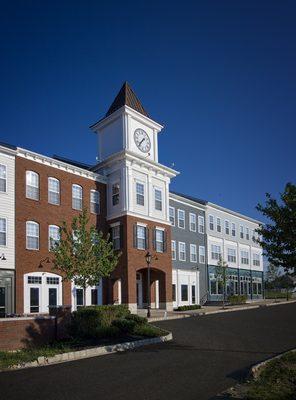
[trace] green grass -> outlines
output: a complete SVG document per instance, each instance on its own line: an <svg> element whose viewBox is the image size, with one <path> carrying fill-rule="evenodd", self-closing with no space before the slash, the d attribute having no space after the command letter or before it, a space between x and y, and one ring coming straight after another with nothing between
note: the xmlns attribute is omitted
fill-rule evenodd
<svg viewBox="0 0 296 400"><path fill-rule="evenodd" d="M287 298L287 294L286 292L274 291L268 291L268 289L265 293L265 298L268 299L285 299ZM292 295L291 292L288 292L288 299L291 299Z"/></svg>
<svg viewBox="0 0 296 400"><path fill-rule="evenodd" d="M134 328L133 333L140 336L147 337L155 337L164 336L168 334L168 332L161 329L155 326L147 324L141 324L143 325L138 325Z"/></svg>

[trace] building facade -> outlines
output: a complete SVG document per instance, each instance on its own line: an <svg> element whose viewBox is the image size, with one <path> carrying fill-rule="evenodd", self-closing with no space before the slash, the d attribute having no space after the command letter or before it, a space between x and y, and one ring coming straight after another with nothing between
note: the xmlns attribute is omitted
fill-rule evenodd
<svg viewBox="0 0 296 400"><path fill-rule="evenodd" d="M83 305L105 304L127 304L132 312L147 306L149 291L152 307L170 310L179 306L203 303L207 300L221 300L221 289L215 273L217 254L223 256L229 264L230 281L226 293L246 293L251 300L262 296L262 276L263 266L261 249L251 239L252 231L258 226L258 222L210 203L170 191L170 182L179 172L158 163L158 136L164 128L150 117L129 85L125 83L103 118L91 126L98 139L98 163L91 166L58 157L50 157L17 147L0 144L0 315L13 313L22 314L47 314L50 306L69 305L74 310ZM109 278L98 282L96 286L87 288L84 296L83 289L68 281L53 267L51 247L60 240L60 226L65 221L69 226L74 217L79 215L83 209L87 209L90 222L105 234L109 233L115 250L121 251L121 256L118 265ZM147 252L152 253L151 278L149 284L146 257ZM235 235L231 230L235 224Z"/></svg>

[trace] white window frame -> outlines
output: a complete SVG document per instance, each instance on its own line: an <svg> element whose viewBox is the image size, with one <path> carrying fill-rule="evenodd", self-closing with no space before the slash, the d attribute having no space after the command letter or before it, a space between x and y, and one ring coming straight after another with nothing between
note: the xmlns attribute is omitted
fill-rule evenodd
<svg viewBox="0 0 296 400"><path fill-rule="evenodd" d="M164 251L164 230L165 229L156 227L155 230L155 248L156 252L161 253L165 252ZM157 237L160 232L161 234L161 240L157 240L159 239ZM160 247L159 246L158 248L159 244L161 244Z"/></svg>
<svg viewBox="0 0 296 400"><path fill-rule="evenodd" d="M90 191L90 212L93 214L99 215L100 213L100 193L98 190L92 189ZM93 201L94 199L95 196L97 201Z"/></svg>
<svg viewBox="0 0 296 400"><path fill-rule="evenodd" d="M246 240L250 240L250 232L248 227L245 227L245 232Z"/></svg>
<svg viewBox="0 0 296 400"><path fill-rule="evenodd" d="M39 174L36 172L31 170L27 170L26 173L26 198L37 201L39 201L40 197L40 181ZM33 188L36 192L37 193L37 197L36 198L32 196L29 195L29 188ZM37 183L36 185L32 184L32 179L33 176L37 178ZM29 183L28 184L29 179L31 182Z"/></svg>
<svg viewBox="0 0 296 400"><path fill-rule="evenodd" d="M205 221L204 216L199 215L198 218L198 231L200 234L204 234L205 230Z"/></svg>
<svg viewBox="0 0 296 400"><path fill-rule="evenodd" d="M179 242L178 245L178 249L179 261L186 262L186 243L184 242ZM184 259L180 256L182 252L183 254L184 252ZM181 247L184 246L184 251L185 252L181 251Z"/></svg>
<svg viewBox="0 0 296 400"><path fill-rule="evenodd" d="M54 205L60 205L60 183L59 179L58 179L54 177L48 177L48 203ZM53 181L58 182L58 191L54 190L53 191L50 187L50 181ZM51 201L50 196L51 193L57 194L58 196L58 202L55 202Z"/></svg>
<svg viewBox="0 0 296 400"><path fill-rule="evenodd" d="M157 211L162 212L163 210L163 196L162 189L154 187L154 209ZM157 193L161 194L160 195L160 198L157 198Z"/></svg>
<svg viewBox="0 0 296 400"><path fill-rule="evenodd" d="M235 223L231 223L231 234L234 238L236 235L236 224Z"/></svg>
<svg viewBox="0 0 296 400"><path fill-rule="evenodd" d="M186 224L185 221L186 215L185 210L181 209L178 209L177 215L178 217L178 227L181 229L185 229ZM183 227L181 226L180 225L180 220L183 221L184 221L184 225ZM184 214L184 218L180 218L180 213L184 213L183 216Z"/></svg>
<svg viewBox="0 0 296 400"><path fill-rule="evenodd" d="M175 207L169 206L169 217L171 224L171 226L175 226L176 220L175 211ZM171 210L173 214L172 216L171 214ZM170 220L173 219L173 222Z"/></svg>
<svg viewBox="0 0 296 400"><path fill-rule="evenodd" d="M135 187L136 201L136 205L142 207L146 206L145 205L145 185L144 183L139 181L135 181ZM142 188L142 192L137 190L140 186ZM139 199L142 199L142 202L138 202Z"/></svg>
<svg viewBox="0 0 296 400"><path fill-rule="evenodd" d="M209 229L210 231L214 231L214 216L210 214L209 217Z"/></svg>
<svg viewBox="0 0 296 400"><path fill-rule="evenodd" d="M244 226L242 225L240 225L240 239L244 239Z"/></svg>
<svg viewBox="0 0 296 400"><path fill-rule="evenodd" d="M261 265L260 258L260 254L258 253L253 253L252 258L253 259L252 262L253 266L261 267L259 266Z"/></svg>
<svg viewBox="0 0 296 400"><path fill-rule="evenodd" d="M7 182L7 165L6 165L2 163L1 162L0 167L4 167L4 177L0 176L0 181L3 180L4 182L5 189L3 192L1 189L0 193L7 193L7 185L8 187Z"/></svg>
<svg viewBox="0 0 296 400"><path fill-rule="evenodd" d="M249 265L250 260L249 259L249 251L245 250L241 250L240 252L241 260L241 264L244 265Z"/></svg>
<svg viewBox="0 0 296 400"><path fill-rule="evenodd" d="M141 250L145 250L147 246L146 240L147 230L147 226L145 225L137 224L137 228L136 232L137 236L137 249ZM139 246L139 238L141 241L142 239L144 244L143 247ZM139 237L139 232L142 232L140 231L144 232L144 237L140 236Z"/></svg>
<svg viewBox="0 0 296 400"><path fill-rule="evenodd" d="M236 249L231 248L227 248L227 258L228 262L232 263L236 263L237 255ZM231 253L233 254L230 254Z"/></svg>
<svg viewBox="0 0 296 400"><path fill-rule="evenodd" d="M216 219L216 229L218 233L221 233L222 232L222 228L221 219L222 218L218 217Z"/></svg>
<svg viewBox="0 0 296 400"><path fill-rule="evenodd" d="M26 221L26 249L29 250L38 251L40 246L40 227L38 222L30 220L31 221ZM28 235L28 228L29 224L31 224L38 228L38 235L34 236L32 235ZM28 246L28 237L38 238L37 239L39 240L37 241L38 245L37 248L32 248Z"/></svg>
<svg viewBox="0 0 296 400"><path fill-rule="evenodd" d="M228 235L230 235L230 224L229 220L225 220L224 223L225 234ZM227 231L228 229L228 233Z"/></svg>
<svg viewBox="0 0 296 400"><path fill-rule="evenodd" d="M48 245L49 251L51 251L53 247L53 242L54 240L54 244L55 243L60 241L60 230L59 226L55 225L49 225L48 228ZM53 229L58 231L58 233L57 238L53 238L51 235L51 230Z"/></svg>
<svg viewBox="0 0 296 400"><path fill-rule="evenodd" d="M215 244L211 244L211 259L217 261L220 259L222 253L221 250L221 245Z"/></svg>
<svg viewBox="0 0 296 400"><path fill-rule="evenodd" d="M190 244L190 262L197 263L197 248L196 244Z"/></svg>
<svg viewBox="0 0 296 400"><path fill-rule="evenodd" d="M113 249L115 250L119 250L121 247L121 242L120 233L121 235L120 228L120 223L117 223L111 226L112 233L112 237Z"/></svg>
<svg viewBox="0 0 296 400"><path fill-rule="evenodd" d="M0 231L0 233L4 234L5 242L5 244L0 244L0 247L7 247L7 243L8 235L7 231L8 229L8 225L7 218L5 217L0 217L0 220L4 220L5 222L4 226L4 230Z"/></svg>
<svg viewBox="0 0 296 400"><path fill-rule="evenodd" d="M189 230L192 232L196 232L196 214L194 213L189 213ZM191 218L193 217L193 223L191 219Z"/></svg>
<svg viewBox="0 0 296 400"><path fill-rule="evenodd" d="M176 260L176 242L175 240L171 240L171 248L172 260Z"/></svg>
<svg viewBox="0 0 296 400"><path fill-rule="evenodd" d="M205 264L205 246L199 246L199 263L204 264Z"/></svg>
<svg viewBox="0 0 296 400"><path fill-rule="evenodd" d="M76 184L72 184L72 209L76 210L81 211L83 207L83 189L81 185ZM81 203L81 207L78 207L80 208L74 206L74 200L79 201ZM80 194L81 192L81 196L76 196L76 190L75 192L74 188L77 189L81 189ZM74 195L75 193L75 197Z"/></svg>
<svg viewBox="0 0 296 400"><path fill-rule="evenodd" d="M114 182L111 187L111 196L112 206L115 207L119 205L120 203L120 183L118 182Z"/></svg>

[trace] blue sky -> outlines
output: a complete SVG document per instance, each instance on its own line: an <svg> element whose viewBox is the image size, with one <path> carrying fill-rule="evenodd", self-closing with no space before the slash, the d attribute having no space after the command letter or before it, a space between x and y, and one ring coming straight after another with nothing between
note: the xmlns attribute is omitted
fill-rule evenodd
<svg viewBox="0 0 296 400"><path fill-rule="evenodd" d="M254 208L258 201L263 201L265 192L279 193L288 181L295 182L296 51L296 10L294 1L194 1L190 2L156 1L47 1L2 1L0 20L0 122L0 140L49 155L56 154L94 164L96 155L96 138L88 127L105 113L125 79L129 82L151 116L165 125L159 144L160 161L170 166L173 162L181 174L171 185L174 190L209 200L254 217L260 217Z"/></svg>

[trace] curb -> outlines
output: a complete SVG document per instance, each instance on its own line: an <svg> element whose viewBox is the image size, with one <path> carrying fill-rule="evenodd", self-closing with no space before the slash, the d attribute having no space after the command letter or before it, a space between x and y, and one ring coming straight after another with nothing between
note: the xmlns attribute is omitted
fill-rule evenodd
<svg viewBox="0 0 296 400"><path fill-rule="evenodd" d="M276 356L268 359L255 365L251 368L251 374L255 381L260 376L262 368L272 361L278 359L287 354L292 352L296 352L296 349L292 349L292 350L287 351Z"/></svg>
<svg viewBox="0 0 296 400"><path fill-rule="evenodd" d="M15 370L51 365L83 359L94 357L101 356L118 352L121 352L133 349L147 345L167 342L173 339L172 333L168 333L167 335L153 338L137 340L134 341L105 346L96 347L88 349L70 352L58 354L52 357L40 357L36 360L31 362L16 365L6 370L0 370L0 372L9 372Z"/></svg>

